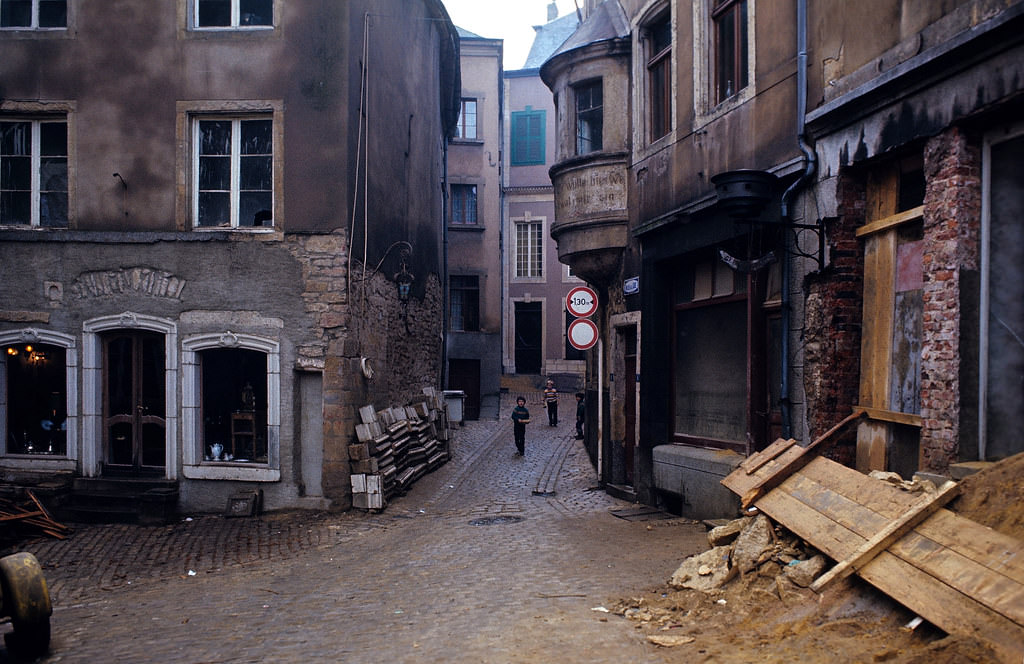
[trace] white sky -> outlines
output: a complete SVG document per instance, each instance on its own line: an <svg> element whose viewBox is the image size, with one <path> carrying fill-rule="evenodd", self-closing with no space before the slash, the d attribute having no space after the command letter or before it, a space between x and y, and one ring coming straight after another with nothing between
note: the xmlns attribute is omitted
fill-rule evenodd
<svg viewBox="0 0 1024 664"><path fill-rule="evenodd" d="M520 69L525 61L534 37L533 25L541 25L547 22L547 10L550 0L442 0L454 24L483 37L504 40L504 70ZM575 0L556 0L560 17L575 11Z"/></svg>

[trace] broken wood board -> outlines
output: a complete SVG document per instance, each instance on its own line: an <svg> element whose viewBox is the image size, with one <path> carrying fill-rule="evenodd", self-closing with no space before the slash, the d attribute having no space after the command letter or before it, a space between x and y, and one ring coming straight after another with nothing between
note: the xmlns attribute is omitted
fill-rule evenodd
<svg viewBox="0 0 1024 664"><path fill-rule="evenodd" d="M1024 655L1024 542L1004 535L941 507L855 571L861 578L948 633L972 635L986 640L1007 660L1019 662ZM815 457L756 500L755 507L835 560L844 561L860 554L868 542L921 505L921 494L907 492L822 457ZM773 463L766 464L751 476L739 468L723 480L723 484L739 495L747 494L773 472Z"/></svg>

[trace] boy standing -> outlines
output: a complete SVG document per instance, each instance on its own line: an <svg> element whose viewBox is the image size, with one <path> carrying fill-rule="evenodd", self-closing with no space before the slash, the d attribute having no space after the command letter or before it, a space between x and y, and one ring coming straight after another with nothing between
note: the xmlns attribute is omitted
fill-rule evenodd
<svg viewBox="0 0 1024 664"><path fill-rule="evenodd" d="M511 416L514 426L514 433L515 443L517 450L517 455L521 457L525 455L525 426L530 420L530 415L528 410L525 406L525 397L519 396L516 401L517 405L513 410Z"/></svg>
<svg viewBox="0 0 1024 664"><path fill-rule="evenodd" d="M556 426L558 422L558 394L552 379L547 379L546 386L543 392L545 406L547 410L549 422L549 426Z"/></svg>

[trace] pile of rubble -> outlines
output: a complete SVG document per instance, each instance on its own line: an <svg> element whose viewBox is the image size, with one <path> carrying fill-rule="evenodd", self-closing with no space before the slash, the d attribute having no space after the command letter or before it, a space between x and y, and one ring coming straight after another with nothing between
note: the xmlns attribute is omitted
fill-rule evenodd
<svg viewBox="0 0 1024 664"><path fill-rule="evenodd" d="M23 539L44 536L57 539L65 539L70 532L68 527L56 521L42 503L31 490L24 490L24 498L20 499L13 497L0 497L0 547Z"/></svg>
<svg viewBox="0 0 1024 664"><path fill-rule="evenodd" d="M353 506L362 509L382 509L393 496L403 494L423 475L436 469L449 460L447 416L442 403L433 388L424 388L424 401L403 407L395 407L376 410L371 404L359 409L362 422L355 427L358 442L349 446Z"/></svg>

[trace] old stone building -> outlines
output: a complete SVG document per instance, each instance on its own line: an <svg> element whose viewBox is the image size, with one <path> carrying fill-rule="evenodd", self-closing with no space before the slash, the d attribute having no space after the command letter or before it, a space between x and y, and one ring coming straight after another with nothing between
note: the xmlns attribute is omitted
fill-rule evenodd
<svg viewBox="0 0 1024 664"><path fill-rule="evenodd" d="M1010 0L965 0L943 3L879 0L854 5L826 0L768 3L758 0L611 0L585 2L582 26L540 69L558 105L558 146L551 172L557 205L552 231L561 259L599 291L602 344L588 356L588 387L601 386L601 399L589 400L605 433L593 450L605 485L628 485L643 502L667 501L690 516L730 515L736 499L717 482L747 455L782 435L808 443L858 407L868 414L854 435L840 441L833 454L856 468L947 473L955 462L997 458L1023 450L1011 424L1022 399L1022 350L1020 185L1011 174L1021 165L1022 2ZM596 89L602 94L604 111L592 108ZM600 126L599 149L589 139Z"/></svg>
<svg viewBox="0 0 1024 664"><path fill-rule="evenodd" d="M230 0L122 1L114 12L103 2L35 0L0 4L0 428L0 468L6 481L53 484L77 479L144 478L183 510L220 510L238 489L261 490L265 507L348 507L350 491L347 449L361 405L403 405L442 381L443 257L445 146L455 127L460 92L457 34L439 0L332 1Z"/></svg>

